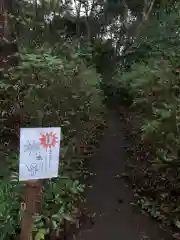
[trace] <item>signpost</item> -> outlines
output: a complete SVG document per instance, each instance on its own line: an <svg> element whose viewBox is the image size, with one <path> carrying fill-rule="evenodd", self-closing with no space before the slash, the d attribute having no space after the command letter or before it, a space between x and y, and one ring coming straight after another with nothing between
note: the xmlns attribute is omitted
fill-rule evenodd
<svg viewBox="0 0 180 240"><path fill-rule="evenodd" d="M37 206L38 195L41 195L42 187L42 179L54 178L58 176L60 144L61 128L22 128L20 132L20 152L19 175L19 181L27 181L25 189L25 197L23 207L23 212L24 212L21 225L21 233L20 240L32 240L32 231L34 222L33 219L34 214L38 211Z"/></svg>

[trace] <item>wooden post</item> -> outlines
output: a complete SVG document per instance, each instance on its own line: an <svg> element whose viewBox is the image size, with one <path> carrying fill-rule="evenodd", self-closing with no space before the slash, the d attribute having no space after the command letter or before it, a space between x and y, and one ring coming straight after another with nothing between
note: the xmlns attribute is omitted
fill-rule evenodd
<svg viewBox="0 0 180 240"><path fill-rule="evenodd" d="M20 240L32 240L32 234L34 222L34 215L37 211L38 210L37 208L38 194L39 196L42 190L42 182L40 181L28 181L26 187L25 186L24 199L24 208L22 220L21 225L21 231Z"/></svg>

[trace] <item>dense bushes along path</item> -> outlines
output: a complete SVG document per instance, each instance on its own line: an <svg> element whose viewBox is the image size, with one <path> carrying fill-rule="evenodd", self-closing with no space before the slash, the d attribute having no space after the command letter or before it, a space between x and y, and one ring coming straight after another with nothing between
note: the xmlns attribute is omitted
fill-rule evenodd
<svg viewBox="0 0 180 240"><path fill-rule="evenodd" d="M127 157L125 148L127 147L128 141L125 136L120 118L114 114L109 121L109 126L105 133L104 139L102 141L99 151L91 162L90 170L95 174L90 181L90 186L87 191L87 206L89 210L96 213L94 225L86 228L82 230L78 237L79 240L139 240L143 239L158 240L168 240L173 238L169 234L160 229L158 225L152 220L146 216L142 215L138 209L135 209L131 203L133 199L131 187L126 184L122 178L117 178L117 176L122 174L125 168L126 161Z"/></svg>

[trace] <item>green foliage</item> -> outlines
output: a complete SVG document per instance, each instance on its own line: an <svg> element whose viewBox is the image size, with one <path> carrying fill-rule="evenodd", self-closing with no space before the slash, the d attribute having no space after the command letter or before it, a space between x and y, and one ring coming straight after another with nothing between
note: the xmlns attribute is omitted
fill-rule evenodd
<svg viewBox="0 0 180 240"><path fill-rule="evenodd" d="M14 173L13 172L10 178L11 179L1 179L0 184L1 189L0 192L0 223L1 221L0 230L0 239L2 240L9 239L9 236L15 236L16 233L15 230L18 229L20 222L20 198L22 186L23 185L18 183L18 174Z"/></svg>
<svg viewBox="0 0 180 240"><path fill-rule="evenodd" d="M16 67L11 67L1 80L0 85L0 94L3 100L1 103L1 133L3 137L1 143L4 153L8 156L8 160L4 160L4 168L8 169L2 173L3 178L0 181L1 190L0 199L0 215L2 219L2 223L0 229L0 239L8 239L18 231L21 216L20 211L20 203L22 199L23 186L16 181L14 182L11 178L7 177L7 172L9 177L14 171L17 175L18 167L17 155L10 155L9 150L11 149L16 150L19 139L19 127L56 126L62 126L63 136L61 144L61 157L59 175L57 179L47 181L44 187L44 197L42 210L36 218L35 230L37 234L36 239L42 237L44 233L50 231L46 221L49 216L52 218L53 231L57 231L62 230L64 218L71 222L71 215L81 198L84 187L79 181L83 174L83 163L85 156L84 149L96 142L95 128L102 125L102 117L101 112L103 112L102 97L101 91L99 87L100 78L92 66L87 66L84 59L84 53L77 47L76 43L71 42L60 46L57 45L52 49L48 44L40 49L24 49L21 53L21 63Z"/></svg>
<svg viewBox="0 0 180 240"><path fill-rule="evenodd" d="M74 180L74 181L67 177L60 177L55 181L49 181L47 185L44 187L47 187L45 192L44 190L44 196L43 209L41 215L39 214L35 216L35 222L34 231L38 233L44 229L44 232L48 233L51 229L49 228L52 227L53 231L58 232L63 230L63 228L64 220L68 220L73 222L72 212L76 209L75 207L80 198L81 195L84 190L84 186L80 184L78 180ZM47 221L47 217L49 216L49 212L52 220L51 222L51 226L48 226Z"/></svg>
<svg viewBox="0 0 180 240"><path fill-rule="evenodd" d="M144 31L144 35L139 42L137 49L131 54L127 56L124 69L116 76L114 83L117 89L123 89L132 99L131 110L135 111L138 118L138 128L140 125L141 141L151 150L151 159L147 158L152 164L146 163L147 170L146 175L147 178L153 178L154 184L149 184L147 188L155 192L154 186L158 189L153 198L157 205L169 204L171 211L164 213L172 225L175 218L179 219L179 211L174 210L179 206L179 173L180 167L179 163L180 143L180 130L179 126L180 114L180 81L179 68L180 64L179 57L180 56L179 47L180 42L179 37L180 17L179 12L180 6L176 5L169 15L163 11L158 13L153 17ZM141 150L139 148L138 155ZM133 123L137 125L136 121Z"/></svg>
<svg viewBox="0 0 180 240"><path fill-rule="evenodd" d="M179 136L178 123L178 109L180 96L178 91L179 87L179 75L178 71L179 61L179 48L178 50L179 39L178 35L180 23L177 19L179 19L179 14L178 10L174 10L168 18L163 12L159 17L161 21L154 19L148 29L148 36L141 41L140 48L144 49L144 43L149 44L149 51L144 52L143 59L139 50L133 54L138 54L134 60L134 64L131 65L130 69L119 76L119 88L123 87L133 99L132 107L140 110L144 120L143 120L141 129L142 131L142 138L152 142L157 150L162 149L168 153L164 155L164 160L168 163L167 159L171 159L178 163ZM162 25L162 19L164 20Z"/></svg>

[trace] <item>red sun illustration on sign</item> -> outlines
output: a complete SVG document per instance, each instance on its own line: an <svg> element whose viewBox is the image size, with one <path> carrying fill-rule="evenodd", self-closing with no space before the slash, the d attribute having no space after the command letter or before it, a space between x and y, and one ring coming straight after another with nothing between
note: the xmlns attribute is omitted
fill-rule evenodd
<svg viewBox="0 0 180 240"><path fill-rule="evenodd" d="M41 134L41 136L40 141L42 146L47 149L50 148L55 147L55 146L57 142L57 138L55 133L51 132L49 133Z"/></svg>

